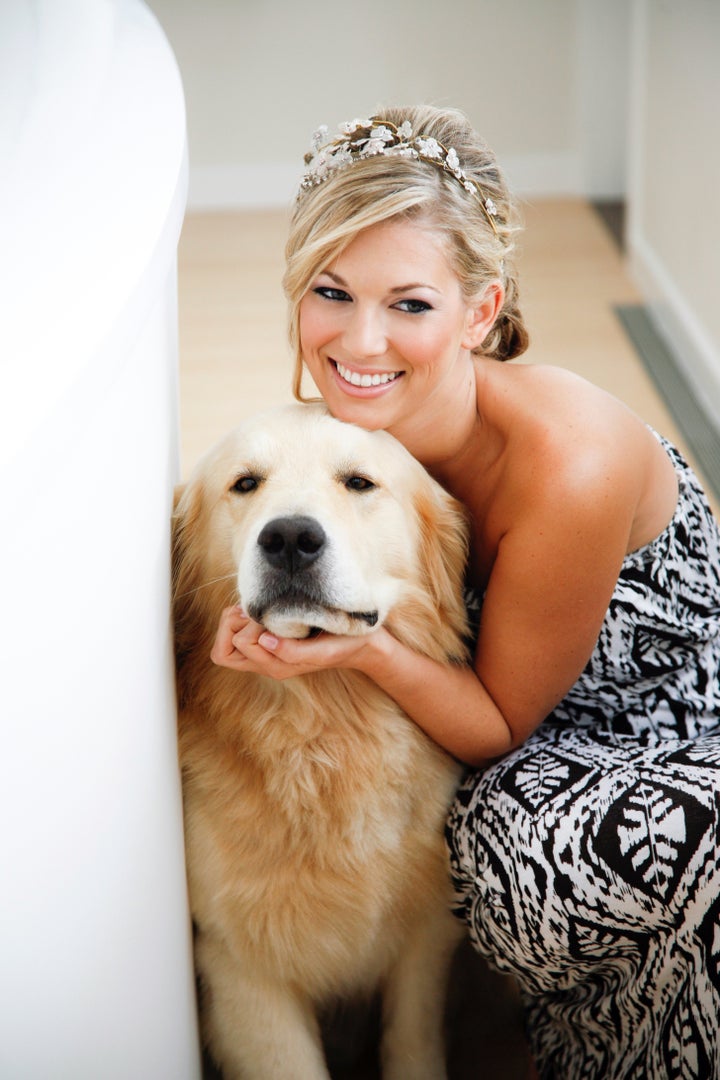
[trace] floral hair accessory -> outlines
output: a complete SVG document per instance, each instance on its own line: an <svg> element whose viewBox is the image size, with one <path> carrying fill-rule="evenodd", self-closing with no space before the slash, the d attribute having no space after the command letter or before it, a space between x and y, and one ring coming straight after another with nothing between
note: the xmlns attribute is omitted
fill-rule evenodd
<svg viewBox="0 0 720 1080"><path fill-rule="evenodd" d="M410 122L406 119L399 127L379 117L373 117L367 120L357 119L340 125L340 136L332 140L329 136L329 129L323 125L314 133L311 151L305 155L306 172L301 182L299 196L323 182L336 171L357 161L379 155L409 157L427 162L452 176L467 192L477 198L486 217L496 236L498 235L496 220L498 212L495 202L462 170L456 149L446 147L434 138L421 134L414 135Z"/></svg>

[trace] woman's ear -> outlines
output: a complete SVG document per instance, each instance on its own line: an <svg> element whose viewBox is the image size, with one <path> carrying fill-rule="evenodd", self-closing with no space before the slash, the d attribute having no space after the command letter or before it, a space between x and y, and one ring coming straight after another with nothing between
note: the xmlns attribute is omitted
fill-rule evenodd
<svg viewBox="0 0 720 1080"><path fill-rule="evenodd" d="M499 281L491 281L478 299L470 303L468 310L465 334L461 344L464 348L472 350L480 346L490 332L502 308L505 296L504 288Z"/></svg>

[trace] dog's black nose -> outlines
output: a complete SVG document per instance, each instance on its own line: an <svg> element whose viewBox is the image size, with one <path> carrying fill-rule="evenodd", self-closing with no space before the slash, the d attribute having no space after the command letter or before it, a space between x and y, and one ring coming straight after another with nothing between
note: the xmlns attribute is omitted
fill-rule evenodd
<svg viewBox="0 0 720 1080"><path fill-rule="evenodd" d="M258 543L267 562L273 567L291 572L297 572L317 559L325 546L326 536L320 524L314 519L304 516L293 516L274 519L264 526L258 537Z"/></svg>

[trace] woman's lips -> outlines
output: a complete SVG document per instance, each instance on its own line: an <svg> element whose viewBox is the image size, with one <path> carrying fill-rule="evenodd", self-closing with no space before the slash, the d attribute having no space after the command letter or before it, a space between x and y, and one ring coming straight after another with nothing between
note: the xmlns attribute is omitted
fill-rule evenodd
<svg viewBox="0 0 720 1080"><path fill-rule="evenodd" d="M349 368L336 361L330 361L338 380L348 392L357 392L366 394L380 393L384 391L403 375L402 371L371 372L360 372Z"/></svg>

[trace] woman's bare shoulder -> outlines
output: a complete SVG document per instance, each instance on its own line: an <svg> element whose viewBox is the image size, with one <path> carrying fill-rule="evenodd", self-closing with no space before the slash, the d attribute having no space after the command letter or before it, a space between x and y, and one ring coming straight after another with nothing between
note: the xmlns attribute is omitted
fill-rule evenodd
<svg viewBox="0 0 720 1080"><path fill-rule="evenodd" d="M509 513L523 515L531 506L546 514L579 512L600 500L608 513L619 513L628 523L631 546L637 536L660 529L672 512L676 497L676 484L671 462L653 433L635 413L611 394L570 371L559 368L525 364L508 367L503 382L508 390L501 392L507 435L504 485Z"/></svg>
<svg viewBox="0 0 720 1080"><path fill-rule="evenodd" d="M492 412L497 423L507 436L506 442L512 462L522 461L528 451L542 452L542 462L558 466L565 461L570 477L576 467L583 470L594 461L611 463L614 458L621 460L627 450L641 444L652 445L653 436L644 423L621 401L573 372L558 367L513 364L493 372L489 384L492 388Z"/></svg>

